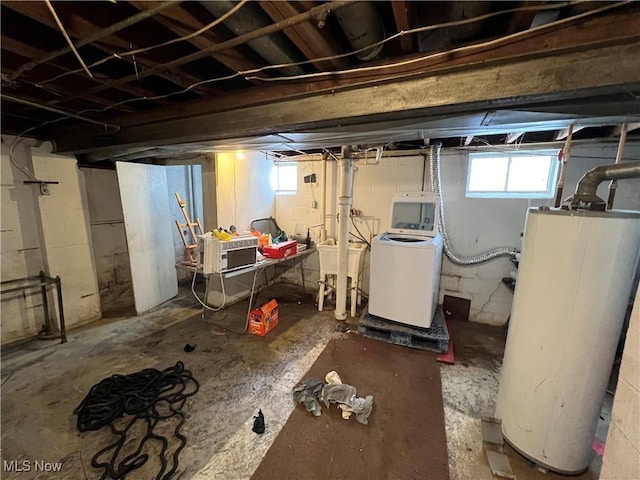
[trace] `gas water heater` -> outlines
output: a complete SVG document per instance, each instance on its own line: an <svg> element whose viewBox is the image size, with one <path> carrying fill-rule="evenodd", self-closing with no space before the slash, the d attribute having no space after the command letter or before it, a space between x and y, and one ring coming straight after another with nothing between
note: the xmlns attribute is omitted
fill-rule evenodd
<svg viewBox="0 0 640 480"><path fill-rule="evenodd" d="M502 370L496 414L501 419L504 437L516 450L539 465L561 473L572 474L586 470L591 460L591 447L615 355L638 261L640 242L640 213L624 211L589 211L542 208L528 210L522 250Z"/></svg>

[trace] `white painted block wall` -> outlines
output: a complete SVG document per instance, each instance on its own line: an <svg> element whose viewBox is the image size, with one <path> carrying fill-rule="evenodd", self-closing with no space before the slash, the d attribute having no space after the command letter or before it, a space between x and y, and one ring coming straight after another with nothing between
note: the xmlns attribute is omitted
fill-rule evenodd
<svg viewBox="0 0 640 480"><path fill-rule="evenodd" d="M22 181L29 179L10 163L8 153L14 137L2 135L0 164L1 170L0 198L1 202L0 233L0 276L3 281L37 275L44 267L40 231L40 223L37 197L38 186L26 185ZM40 330L44 320L40 291L2 295L1 340L2 345L11 342L34 335ZM16 162L32 170L30 147L33 143L27 140L17 146L14 152Z"/></svg>
<svg viewBox="0 0 640 480"><path fill-rule="evenodd" d="M75 158L66 157L50 154L50 146L45 146L31 151L35 176L41 180L60 182L50 187L51 194L47 196L40 195L38 199L42 228L46 269L51 276L61 276L66 325L70 328L101 318L100 298L93 252L84 178L78 167Z"/></svg>
<svg viewBox="0 0 640 480"><path fill-rule="evenodd" d="M249 231L251 221L260 218L274 216L274 193L270 183L270 177L273 164L263 152L244 152L244 158L240 159L236 158L236 152L216 153L215 169L216 173L216 181L218 225L226 229L233 225L237 227L238 232Z"/></svg>
<svg viewBox="0 0 640 480"><path fill-rule="evenodd" d="M498 246L520 247L520 235L524 229L527 207L553 204L553 200L499 199L478 199L465 197L468 156L466 152L444 149L441 158L442 187L449 236L458 254L473 255ZM362 210L364 216L375 217L376 221L368 220L357 221L364 236L374 235L388 228L391 197L396 191L421 190L424 170L424 158L420 156L408 157L383 157L378 165L358 165L354 183L353 207ZM445 259L443 263L440 302L445 294L466 298L471 301L471 320L500 326L506 322L510 314L512 295L504 286L500 287L490 302L482 308L492 293L500 284L501 278L509 275L512 265L507 259L503 258L480 265L469 267L458 267ZM615 160L616 146L574 146L568 168L564 193L566 198L573 192L579 179L586 171L599 165L611 163ZM278 221L285 229L289 226L309 221L310 215L301 208L291 208L297 201L304 206L309 202L309 194L301 188L302 178L310 170L320 172L323 164L319 161L301 163L299 169L299 193L295 197L276 195L276 209ZM624 180L619 182L615 208L640 210L640 180ZM310 258L307 262L309 284L314 284L319 279L319 266ZM626 146L624 160L640 160L640 146ZM603 183L597 191L606 200L608 183ZM368 292L368 261L367 257L363 285ZM333 194L333 187L329 187L328 202ZM327 213L332 213L328 206Z"/></svg>

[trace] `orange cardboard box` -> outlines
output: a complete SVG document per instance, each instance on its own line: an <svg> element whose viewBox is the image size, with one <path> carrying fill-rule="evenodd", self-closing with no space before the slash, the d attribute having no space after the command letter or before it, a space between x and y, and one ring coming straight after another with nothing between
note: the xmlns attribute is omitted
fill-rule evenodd
<svg viewBox="0 0 640 480"><path fill-rule="evenodd" d="M279 308L275 299L273 299L250 312L249 330L253 335L264 336L278 324L279 314Z"/></svg>

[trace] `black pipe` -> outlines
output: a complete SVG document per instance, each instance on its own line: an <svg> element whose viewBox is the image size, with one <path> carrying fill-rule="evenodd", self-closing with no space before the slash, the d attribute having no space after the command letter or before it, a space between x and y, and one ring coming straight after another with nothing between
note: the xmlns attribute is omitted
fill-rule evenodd
<svg viewBox="0 0 640 480"><path fill-rule="evenodd" d="M50 316L46 283L45 281L46 277L44 271L40 271L39 276L41 283L41 291L44 313L44 331L38 335L46 338L51 337L52 333L52 328Z"/></svg>
<svg viewBox="0 0 640 480"><path fill-rule="evenodd" d="M63 300L62 293L61 280L59 276L56 276L55 281L57 293L58 304L60 327L60 331L61 343L65 343L67 342L65 322L63 306Z"/></svg>

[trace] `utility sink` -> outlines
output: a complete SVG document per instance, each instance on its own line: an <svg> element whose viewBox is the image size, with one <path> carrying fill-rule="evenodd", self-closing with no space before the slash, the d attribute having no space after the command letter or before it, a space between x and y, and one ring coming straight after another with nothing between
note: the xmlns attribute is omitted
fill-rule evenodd
<svg viewBox="0 0 640 480"><path fill-rule="evenodd" d="M338 266L338 247L334 239L329 239L318 244L317 249L319 253L320 261L320 271L326 275L333 275L337 274ZM348 264L347 275L352 278L357 278L362 268L366 250L366 244L350 242L349 247Z"/></svg>
<svg viewBox="0 0 640 480"><path fill-rule="evenodd" d="M337 275L338 265L338 247L334 239L329 239L317 245L320 261L320 286L318 294L318 310L322 312L325 295L330 295L334 290L334 277L331 275ZM356 305L360 303L360 291L359 293L360 273L362 271L366 249L366 244L362 243L351 243L350 241L348 251L348 261L347 276L350 281L351 301L351 316L356 317Z"/></svg>

